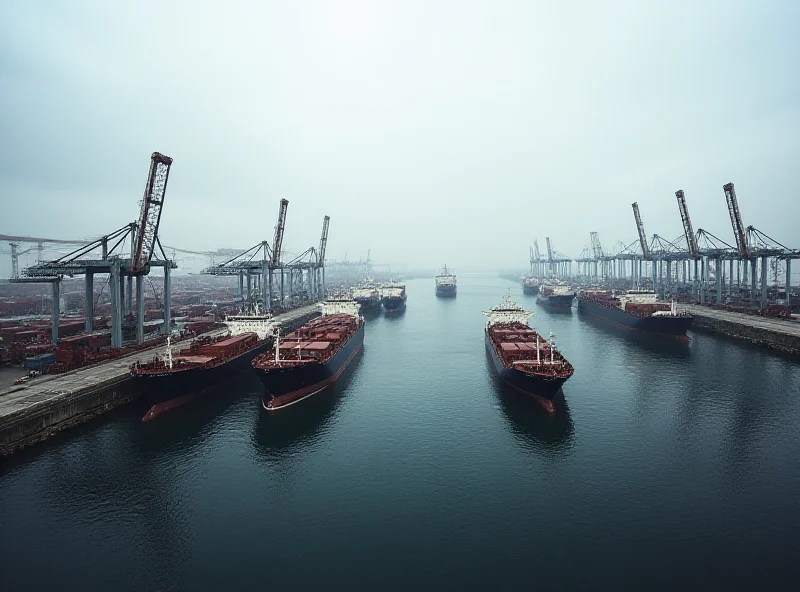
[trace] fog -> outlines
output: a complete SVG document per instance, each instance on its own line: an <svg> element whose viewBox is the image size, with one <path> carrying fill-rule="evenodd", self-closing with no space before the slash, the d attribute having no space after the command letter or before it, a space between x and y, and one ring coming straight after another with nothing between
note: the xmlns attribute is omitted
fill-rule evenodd
<svg viewBox="0 0 800 592"><path fill-rule="evenodd" d="M791 247L800 248L794 179L800 139L799 3L707 1L527 2L488 1L174 2L34 2L6 0L0 4L0 233L75 239L100 236L136 219L153 150L174 158L160 229L162 243L193 250L247 247L272 238L280 197L290 200L284 247L295 254L318 243L323 215L331 215L328 257L379 261L428 268L447 263L457 272L525 266L533 239L550 236L555 249L576 258L596 230L607 250L637 238L630 202L638 201L647 233L673 239L683 234L674 192L683 188L694 225L735 244L721 185L734 181L744 221ZM0 276L10 275L9 256L1 255Z"/></svg>

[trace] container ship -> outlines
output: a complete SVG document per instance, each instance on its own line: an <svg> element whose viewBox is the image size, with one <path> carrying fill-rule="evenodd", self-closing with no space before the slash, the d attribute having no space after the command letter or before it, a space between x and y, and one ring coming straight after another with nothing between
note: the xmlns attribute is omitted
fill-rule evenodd
<svg viewBox="0 0 800 592"><path fill-rule="evenodd" d="M362 311L366 312L369 311L379 309L381 305L381 293L371 280L368 279L358 285L353 290L352 297L360 306Z"/></svg>
<svg viewBox="0 0 800 592"><path fill-rule="evenodd" d="M266 411L274 411L301 401L323 390L338 379L363 347L364 331L364 320L360 313L359 304L351 299L333 298L321 303L322 315L283 337L276 331L274 351L266 352L253 360L252 364L265 387L261 402Z"/></svg>
<svg viewBox="0 0 800 592"><path fill-rule="evenodd" d="M570 312L573 301L575 297L575 291L569 286L559 283L550 283L539 287L536 303L556 311L566 312Z"/></svg>
<svg viewBox="0 0 800 592"><path fill-rule="evenodd" d="M544 339L533 329L528 326L528 320L533 313L524 310L513 301L509 293L505 295L501 303L483 314L488 317L485 329L485 345L494 367L502 381L532 397L549 412L555 412L553 400L564 384L574 373L574 368L556 348L555 337L551 332L548 339Z"/></svg>
<svg viewBox="0 0 800 592"><path fill-rule="evenodd" d="M538 294L540 290L540 285L538 280L531 276L522 278L522 286L524 294L534 296Z"/></svg>
<svg viewBox="0 0 800 592"><path fill-rule="evenodd" d="M183 404L197 396L201 391L222 381L249 367L253 359L271 345L274 323L272 316L268 314L264 315L256 308L252 314L237 315L225 318L229 328L227 334L215 337L201 336L192 341L187 349L173 354L170 335L164 353L145 363L137 362L130 367L131 376L146 383L147 397L153 404L142 420L147 421L166 411Z"/></svg>
<svg viewBox="0 0 800 592"><path fill-rule="evenodd" d="M407 299L406 288L404 284L396 282L392 282L385 285L383 288L382 300L383 306L386 312L394 312L403 310L405 308Z"/></svg>
<svg viewBox="0 0 800 592"><path fill-rule="evenodd" d="M435 278L435 290L436 296L443 297L455 297L457 292L457 280L454 274L450 273L446 265Z"/></svg>
<svg viewBox="0 0 800 592"><path fill-rule="evenodd" d="M636 289L620 294L604 290L583 290L577 294L578 310L620 326L649 333L687 340L686 332L691 328L694 318L691 314L684 310L678 310L674 301L659 301L655 292L647 290Z"/></svg>

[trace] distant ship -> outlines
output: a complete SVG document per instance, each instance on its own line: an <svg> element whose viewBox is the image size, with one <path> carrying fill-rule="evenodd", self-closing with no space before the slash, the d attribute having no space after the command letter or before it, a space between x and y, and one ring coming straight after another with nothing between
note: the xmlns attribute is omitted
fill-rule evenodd
<svg viewBox="0 0 800 592"><path fill-rule="evenodd" d="M618 294L604 290L583 290L577 294L578 310L599 318L624 327L654 334L683 339L687 339L686 332L691 328L694 318L691 314L684 310L678 310L674 301L659 301L654 291L637 289Z"/></svg>
<svg viewBox="0 0 800 592"><path fill-rule="evenodd" d="M367 311L380 308L381 304L381 293L372 280L368 278L356 286L353 290L352 297L361 307L361 311Z"/></svg>
<svg viewBox="0 0 800 592"><path fill-rule="evenodd" d="M539 289L537 297L537 303L550 309L565 312L570 312L573 301L575 297L575 290L562 282L556 280L543 285Z"/></svg>
<svg viewBox="0 0 800 592"><path fill-rule="evenodd" d="M164 353L145 363L136 362L129 369L131 377L146 384L146 396L153 405L142 419L149 420L161 413L189 401L201 391L222 381L249 367L251 360L270 345L275 323L271 315L261 313L256 305L251 314L246 313L227 317L228 333L217 337L201 336L192 341L187 349L174 354L169 335Z"/></svg>
<svg viewBox="0 0 800 592"><path fill-rule="evenodd" d="M553 400L564 384L574 373L574 368L556 348L555 337L551 332L548 339L544 339L533 329L528 326L528 319L533 313L524 310L513 301L509 293L504 296L501 304L484 313L488 318L485 329L485 345L500 379L509 385L532 397L550 412L555 411Z"/></svg>
<svg viewBox="0 0 800 592"><path fill-rule="evenodd" d="M446 264L439 274L435 277L436 295L442 297L455 297L457 292L457 280L454 274L450 273Z"/></svg>
<svg viewBox="0 0 800 592"><path fill-rule="evenodd" d="M531 276L527 276L522 279L523 294L530 295L534 296L538 294L540 289L540 285L538 279Z"/></svg>
<svg viewBox="0 0 800 592"><path fill-rule="evenodd" d="M396 312L405 308L407 299L406 288L405 284L397 282L391 282L384 285L382 291L382 300L383 306L386 312Z"/></svg>
<svg viewBox="0 0 800 592"><path fill-rule="evenodd" d="M322 315L283 337L276 331L273 351L266 352L253 360L252 364L265 387L261 403L266 410L273 411L299 402L321 391L338 379L363 346L364 332L364 320L360 313L359 304L350 298L331 298L321 304Z"/></svg>

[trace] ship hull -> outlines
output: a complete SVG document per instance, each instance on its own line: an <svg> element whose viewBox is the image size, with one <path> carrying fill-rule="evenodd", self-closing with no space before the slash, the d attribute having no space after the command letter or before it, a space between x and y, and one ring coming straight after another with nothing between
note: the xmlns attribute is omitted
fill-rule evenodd
<svg viewBox="0 0 800 592"><path fill-rule="evenodd" d="M364 331L364 323L360 327L346 343L325 364L311 363L267 370L255 369L265 388L262 397L262 406L268 411L275 411L301 401L323 390L338 379L363 347Z"/></svg>
<svg viewBox="0 0 800 592"><path fill-rule="evenodd" d="M640 317L625 312L620 309L613 309L582 298L578 297L578 310L597 318L625 328L662 336L681 339L687 339L686 333L691 327L694 319L690 316L682 317Z"/></svg>
<svg viewBox="0 0 800 592"><path fill-rule="evenodd" d="M523 284L523 293L526 295L536 296L539 292L540 286L537 285L531 286Z"/></svg>
<svg viewBox="0 0 800 592"><path fill-rule="evenodd" d="M546 296L539 292L536 299L537 304L555 311L570 312L571 310L572 303L575 297L574 294L558 295L554 295Z"/></svg>
<svg viewBox="0 0 800 592"><path fill-rule="evenodd" d="M555 411L553 400L560 391L568 378L558 377L545 377L528 374L512 368L506 368L497 354L489 335L485 332L485 346L495 371L503 382L527 395L535 400L551 413Z"/></svg>
<svg viewBox="0 0 800 592"><path fill-rule="evenodd" d="M406 300L399 298L383 298L383 305L384 309L388 312L392 312L399 311L405 308L406 304Z"/></svg>
<svg viewBox="0 0 800 592"><path fill-rule="evenodd" d="M457 293L457 285L436 285L436 296L441 297L455 297Z"/></svg>
<svg viewBox="0 0 800 592"><path fill-rule="evenodd" d="M166 369L164 373L146 373L138 374L134 371L130 374L144 387L146 400L153 405L143 419L148 420L163 412L187 402L206 389L222 382L251 367L252 360L270 346L269 342L263 342L258 346L245 352L223 364L209 369L201 367L171 372Z"/></svg>
<svg viewBox="0 0 800 592"><path fill-rule="evenodd" d="M360 306L360 311L365 312L379 309L381 306L381 302L379 298L375 299L371 298L353 298Z"/></svg>

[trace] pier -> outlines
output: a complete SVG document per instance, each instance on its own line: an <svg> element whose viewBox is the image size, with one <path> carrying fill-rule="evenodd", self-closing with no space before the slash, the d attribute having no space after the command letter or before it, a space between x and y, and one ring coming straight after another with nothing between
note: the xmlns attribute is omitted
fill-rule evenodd
<svg viewBox="0 0 800 592"><path fill-rule="evenodd" d="M800 356L800 322L741 313L710 308L705 306L691 305L680 305L685 308L695 317L692 330L719 334Z"/></svg>
<svg viewBox="0 0 800 592"><path fill-rule="evenodd" d="M59 432L89 420L101 414L138 398L143 394L140 386L129 376L129 366L138 360L144 361L152 358L153 354L164 347L146 350L63 374L41 376L22 384L0 389L0 456L5 456L23 448L44 440ZM316 304L306 306L275 316L276 321L280 323L283 331L291 331L320 313ZM225 333L226 329L218 329L205 335L212 336ZM183 345L188 347L188 341Z"/></svg>

